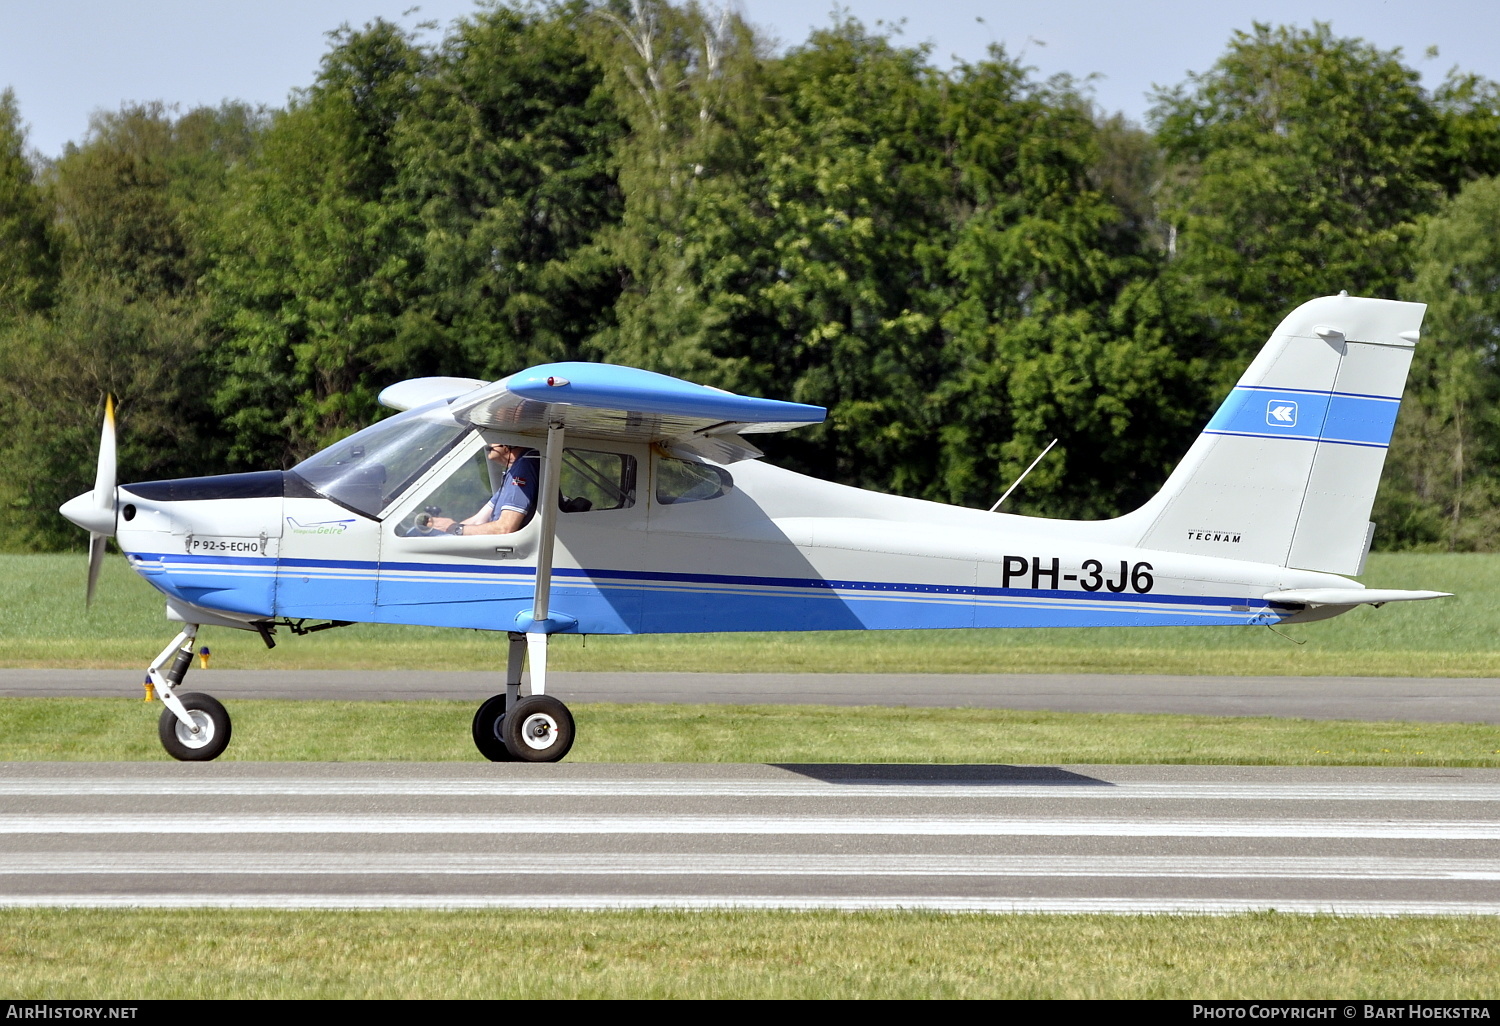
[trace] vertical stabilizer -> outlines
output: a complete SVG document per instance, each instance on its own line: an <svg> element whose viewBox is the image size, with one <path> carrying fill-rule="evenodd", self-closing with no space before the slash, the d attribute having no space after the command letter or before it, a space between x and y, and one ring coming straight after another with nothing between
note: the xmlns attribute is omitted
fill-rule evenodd
<svg viewBox="0 0 1500 1026"><path fill-rule="evenodd" d="M1156 497L1129 517L1146 522L1139 544L1158 550L1220 556L1342 574L1359 574L1369 540L1368 521L1425 307L1421 304L1340 296L1316 299L1301 306L1284 319Z"/></svg>

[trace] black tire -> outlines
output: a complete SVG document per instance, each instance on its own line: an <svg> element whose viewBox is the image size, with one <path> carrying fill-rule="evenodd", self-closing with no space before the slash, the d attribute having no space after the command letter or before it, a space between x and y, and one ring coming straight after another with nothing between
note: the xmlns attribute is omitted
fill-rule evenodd
<svg viewBox="0 0 1500 1026"><path fill-rule="evenodd" d="M221 703L209 695L201 693L185 693L177 696L193 719L199 723L200 734L195 736L184 727L170 709L164 709L159 720L159 738L168 754L179 761L210 761L222 754L230 742L232 729L230 716Z"/></svg>
<svg viewBox="0 0 1500 1026"><path fill-rule="evenodd" d="M483 702L474 716L471 729L474 742L481 755L493 762L506 762L515 761L506 745L501 733L505 717L505 695L501 693Z"/></svg>
<svg viewBox="0 0 1500 1026"><path fill-rule="evenodd" d="M531 696L520 700L505 718L501 731L510 754L519 762L557 762L564 758L572 746L575 735L575 725L571 713L562 702L550 696Z"/></svg>

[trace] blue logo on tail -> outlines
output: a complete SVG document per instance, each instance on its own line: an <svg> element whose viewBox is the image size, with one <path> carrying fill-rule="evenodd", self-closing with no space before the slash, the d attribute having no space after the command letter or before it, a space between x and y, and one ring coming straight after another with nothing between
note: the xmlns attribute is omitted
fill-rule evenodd
<svg viewBox="0 0 1500 1026"><path fill-rule="evenodd" d="M1295 401L1280 399L1268 401L1266 412L1266 422L1269 426L1285 428L1295 427L1298 419L1298 405Z"/></svg>

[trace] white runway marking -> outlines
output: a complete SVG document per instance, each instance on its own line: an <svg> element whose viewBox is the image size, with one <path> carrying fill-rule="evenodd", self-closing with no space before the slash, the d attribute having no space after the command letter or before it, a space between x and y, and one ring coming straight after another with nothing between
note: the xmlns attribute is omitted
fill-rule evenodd
<svg viewBox="0 0 1500 1026"><path fill-rule="evenodd" d="M79 894L22 899L0 896L0 907L23 907L294 909L418 909L441 910L492 909L601 910L663 909L700 910L736 909L755 910L909 910L980 913L1150 914L1227 915L1272 910L1283 913L1347 916L1500 916L1500 902L1315 900L1297 899L1269 900L1142 898L977 898L917 896L808 898L804 896L721 897L717 896L557 895L499 896L396 894L373 896L334 896L287 894L228 896L157 896L143 897Z"/></svg>
<svg viewBox="0 0 1500 1026"><path fill-rule="evenodd" d="M992 783L912 781L877 779L863 782L779 781L566 781L405 779L401 780L288 780L276 778L196 780L35 778L0 781L0 796L25 797L167 795L195 796L462 797L524 798L531 797L712 797L875 799L882 802L897 798L933 798L1173 800L1500 802L1500 785L1456 782L1449 784L1367 783L1101 783L1046 780L999 781Z"/></svg>
<svg viewBox="0 0 1500 1026"><path fill-rule="evenodd" d="M1188 879L1464 880L1500 881L1500 863L1489 859L1322 857L1015 856L903 854L854 855L820 852L785 854L721 853L550 853L533 857L491 853L351 853L257 852L210 853L182 852L38 852L0 854L0 875L81 875L90 874L162 876L162 864L190 867L195 874L305 876L382 875L458 876L477 875L526 876L846 876L1125 877Z"/></svg>
<svg viewBox="0 0 1500 1026"><path fill-rule="evenodd" d="M146 769L139 775L118 766L0 769L0 905L187 908L426 909L912 909L982 913L1034 912L1226 914L1260 910L1347 915L1500 915L1500 773L1244 771L1087 767L925 775L919 767L890 767L888 778L766 768L592 767L581 773L388 765L373 767Z"/></svg>
<svg viewBox="0 0 1500 1026"><path fill-rule="evenodd" d="M1469 840L1500 840L1500 822L1455 820L1185 819L1030 818L1009 816L875 817L796 816L592 815L348 815L282 814L207 815L186 811L179 816L172 813L0 815L0 835L43 834L464 834L549 835L606 834L661 835L811 835L1214 837Z"/></svg>

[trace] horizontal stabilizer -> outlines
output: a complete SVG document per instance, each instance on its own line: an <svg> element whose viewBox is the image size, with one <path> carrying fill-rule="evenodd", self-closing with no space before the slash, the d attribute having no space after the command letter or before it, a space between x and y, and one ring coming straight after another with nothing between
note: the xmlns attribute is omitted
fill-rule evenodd
<svg viewBox="0 0 1500 1026"><path fill-rule="evenodd" d="M402 381L383 389L377 399L381 405L401 411L412 409L442 400L452 400L490 383L479 379L455 377L421 377Z"/></svg>
<svg viewBox="0 0 1500 1026"><path fill-rule="evenodd" d="M1336 605L1350 606L1364 604L1379 606L1389 602L1425 600L1446 597L1451 597L1452 593L1429 591L1349 588L1322 588L1318 589L1300 589L1271 592L1264 596L1266 601L1279 604L1313 606Z"/></svg>

